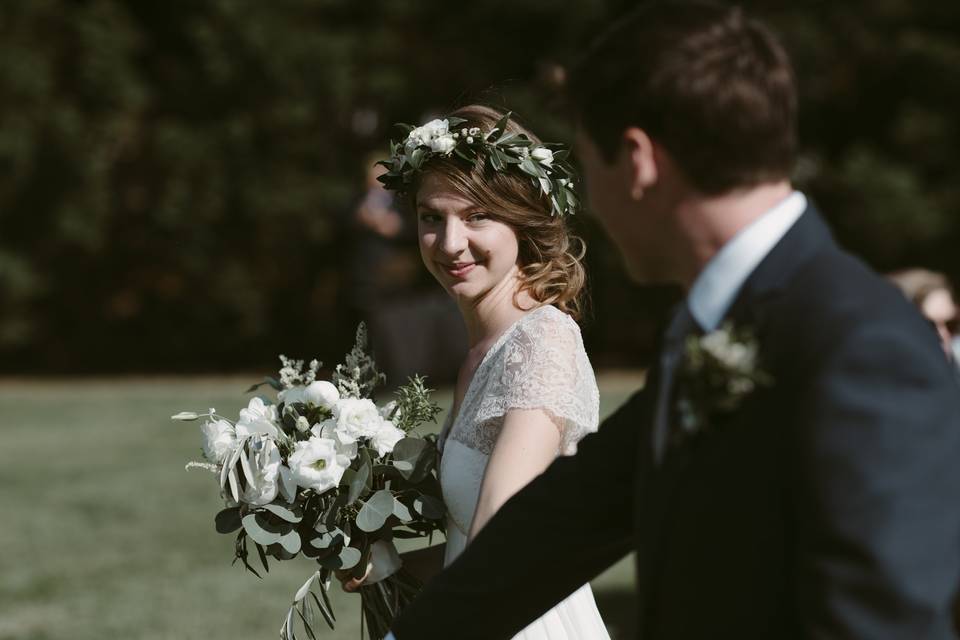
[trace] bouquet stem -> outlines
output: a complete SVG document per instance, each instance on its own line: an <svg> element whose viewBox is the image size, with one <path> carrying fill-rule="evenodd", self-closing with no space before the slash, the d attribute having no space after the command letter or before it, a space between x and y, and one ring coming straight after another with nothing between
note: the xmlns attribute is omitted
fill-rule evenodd
<svg viewBox="0 0 960 640"><path fill-rule="evenodd" d="M387 634L398 615L417 595L423 589L423 584L408 571L402 567L399 571L377 583L360 587L361 603L361 636L364 637L364 627L366 630L366 637L372 640L382 640Z"/></svg>

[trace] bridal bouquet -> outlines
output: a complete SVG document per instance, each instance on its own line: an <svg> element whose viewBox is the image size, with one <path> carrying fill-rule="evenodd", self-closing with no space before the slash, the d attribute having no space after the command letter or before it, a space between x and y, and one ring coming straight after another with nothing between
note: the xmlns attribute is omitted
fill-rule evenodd
<svg viewBox="0 0 960 640"><path fill-rule="evenodd" d="M319 362L304 363L282 357L279 379L271 378L249 388L250 393L265 385L276 390L276 402L264 396L253 397L234 422L209 409L206 413L181 412L173 420L202 420L203 462L191 462L187 468L202 467L216 473L225 506L214 518L217 532L236 535L234 558L259 577L250 559L254 549L263 570L268 571L268 557L286 561L303 554L319 565L294 596L280 631L282 640L295 640L298 628L314 639L318 613L333 630L335 618L327 592L334 571L350 571L355 578L363 576L372 557L374 572L361 588L362 624L370 638L383 638L400 609L416 595L422 585L402 568L392 539L428 536L443 527L444 510L435 468L436 454L434 436L416 437L410 431L428 421L435 421L438 410L419 376L397 391L397 399L379 408L371 398L374 388L384 380L367 351L364 325L358 328L356 345L332 376L332 381L316 380Z"/></svg>

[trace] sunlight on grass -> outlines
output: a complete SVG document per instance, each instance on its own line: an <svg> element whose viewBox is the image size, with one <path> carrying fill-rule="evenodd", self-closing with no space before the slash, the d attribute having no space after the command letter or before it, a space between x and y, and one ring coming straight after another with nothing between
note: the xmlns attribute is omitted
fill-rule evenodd
<svg viewBox="0 0 960 640"><path fill-rule="evenodd" d="M172 423L168 417L181 410L216 408L224 415L235 415L246 399L247 378L185 378L40 382L0 381L0 500L7 513L0 534L0 640L136 638L146 640L185 640L195 638L275 638L293 594L312 569L308 560L274 564L262 581L232 563L232 537L215 533L212 518L221 506L214 478L204 471L184 471L184 463L200 457L197 423ZM594 581L597 599L615 636L620 638L633 613L629 600L633 570L625 560ZM337 630L321 637L359 639L359 600L334 588L330 592L338 618ZM609 413L639 384L635 376L601 378L603 414ZM440 391L435 398L445 409L450 403L450 391Z"/></svg>

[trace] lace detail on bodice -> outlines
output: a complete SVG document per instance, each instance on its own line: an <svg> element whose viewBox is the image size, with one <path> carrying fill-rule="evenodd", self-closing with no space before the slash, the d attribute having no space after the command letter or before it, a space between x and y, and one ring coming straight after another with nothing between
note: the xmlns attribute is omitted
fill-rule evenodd
<svg viewBox="0 0 960 640"><path fill-rule="evenodd" d="M448 437L487 455L491 453L506 414L510 409L540 409L546 412L557 425L561 435L560 453L566 455L575 454L577 442L590 432L596 431L598 423L599 395L593 371L585 352L579 328L572 318L554 307L547 305L531 311L506 331L487 353L474 375L454 422L449 428Z"/></svg>

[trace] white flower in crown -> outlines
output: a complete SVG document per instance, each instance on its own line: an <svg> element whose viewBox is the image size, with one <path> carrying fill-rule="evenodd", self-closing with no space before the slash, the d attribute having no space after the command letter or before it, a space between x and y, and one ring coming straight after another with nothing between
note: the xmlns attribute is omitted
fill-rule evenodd
<svg viewBox="0 0 960 640"><path fill-rule="evenodd" d="M305 441L298 442L289 458L289 466L294 479L299 486L319 492L323 492L338 485L347 467L341 464L338 454L336 440L314 436Z"/></svg>
<svg viewBox="0 0 960 640"><path fill-rule="evenodd" d="M448 120L435 119L412 130L409 134L405 144L408 152L419 146L427 146L432 148L431 142L435 139L447 135L449 131L449 124Z"/></svg>
<svg viewBox="0 0 960 640"><path fill-rule="evenodd" d="M433 152L444 154L448 154L452 152L456 145L456 141L452 135L443 135L442 136L432 139L429 144L430 147Z"/></svg>
<svg viewBox="0 0 960 640"><path fill-rule="evenodd" d="M201 426L202 442L204 456L209 462L220 464L237 447L237 438L234 426L226 420L221 419L207 421Z"/></svg>
<svg viewBox="0 0 960 640"><path fill-rule="evenodd" d="M240 410L240 417L236 425L236 433L239 438L255 435L265 435L275 438L279 436L279 431L276 425L277 421L277 411L275 405L267 405L260 397L254 397L249 402L247 407Z"/></svg>
<svg viewBox="0 0 960 640"><path fill-rule="evenodd" d="M553 152L549 149L545 147L537 147L530 152L530 157L543 165L550 166L554 162Z"/></svg>
<svg viewBox="0 0 960 640"><path fill-rule="evenodd" d="M247 464L245 468L241 465L246 481L241 500L251 505L260 506L271 503L277 497L280 487L280 475L282 463L281 453L271 438L256 437L249 440Z"/></svg>
<svg viewBox="0 0 960 640"><path fill-rule="evenodd" d="M337 424L336 430L338 438L345 443L354 442L361 438L369 438L374 436L380 429L383 423L383 419L373 401L369 399L346 398L338 401L333 411Z"/></svg>

